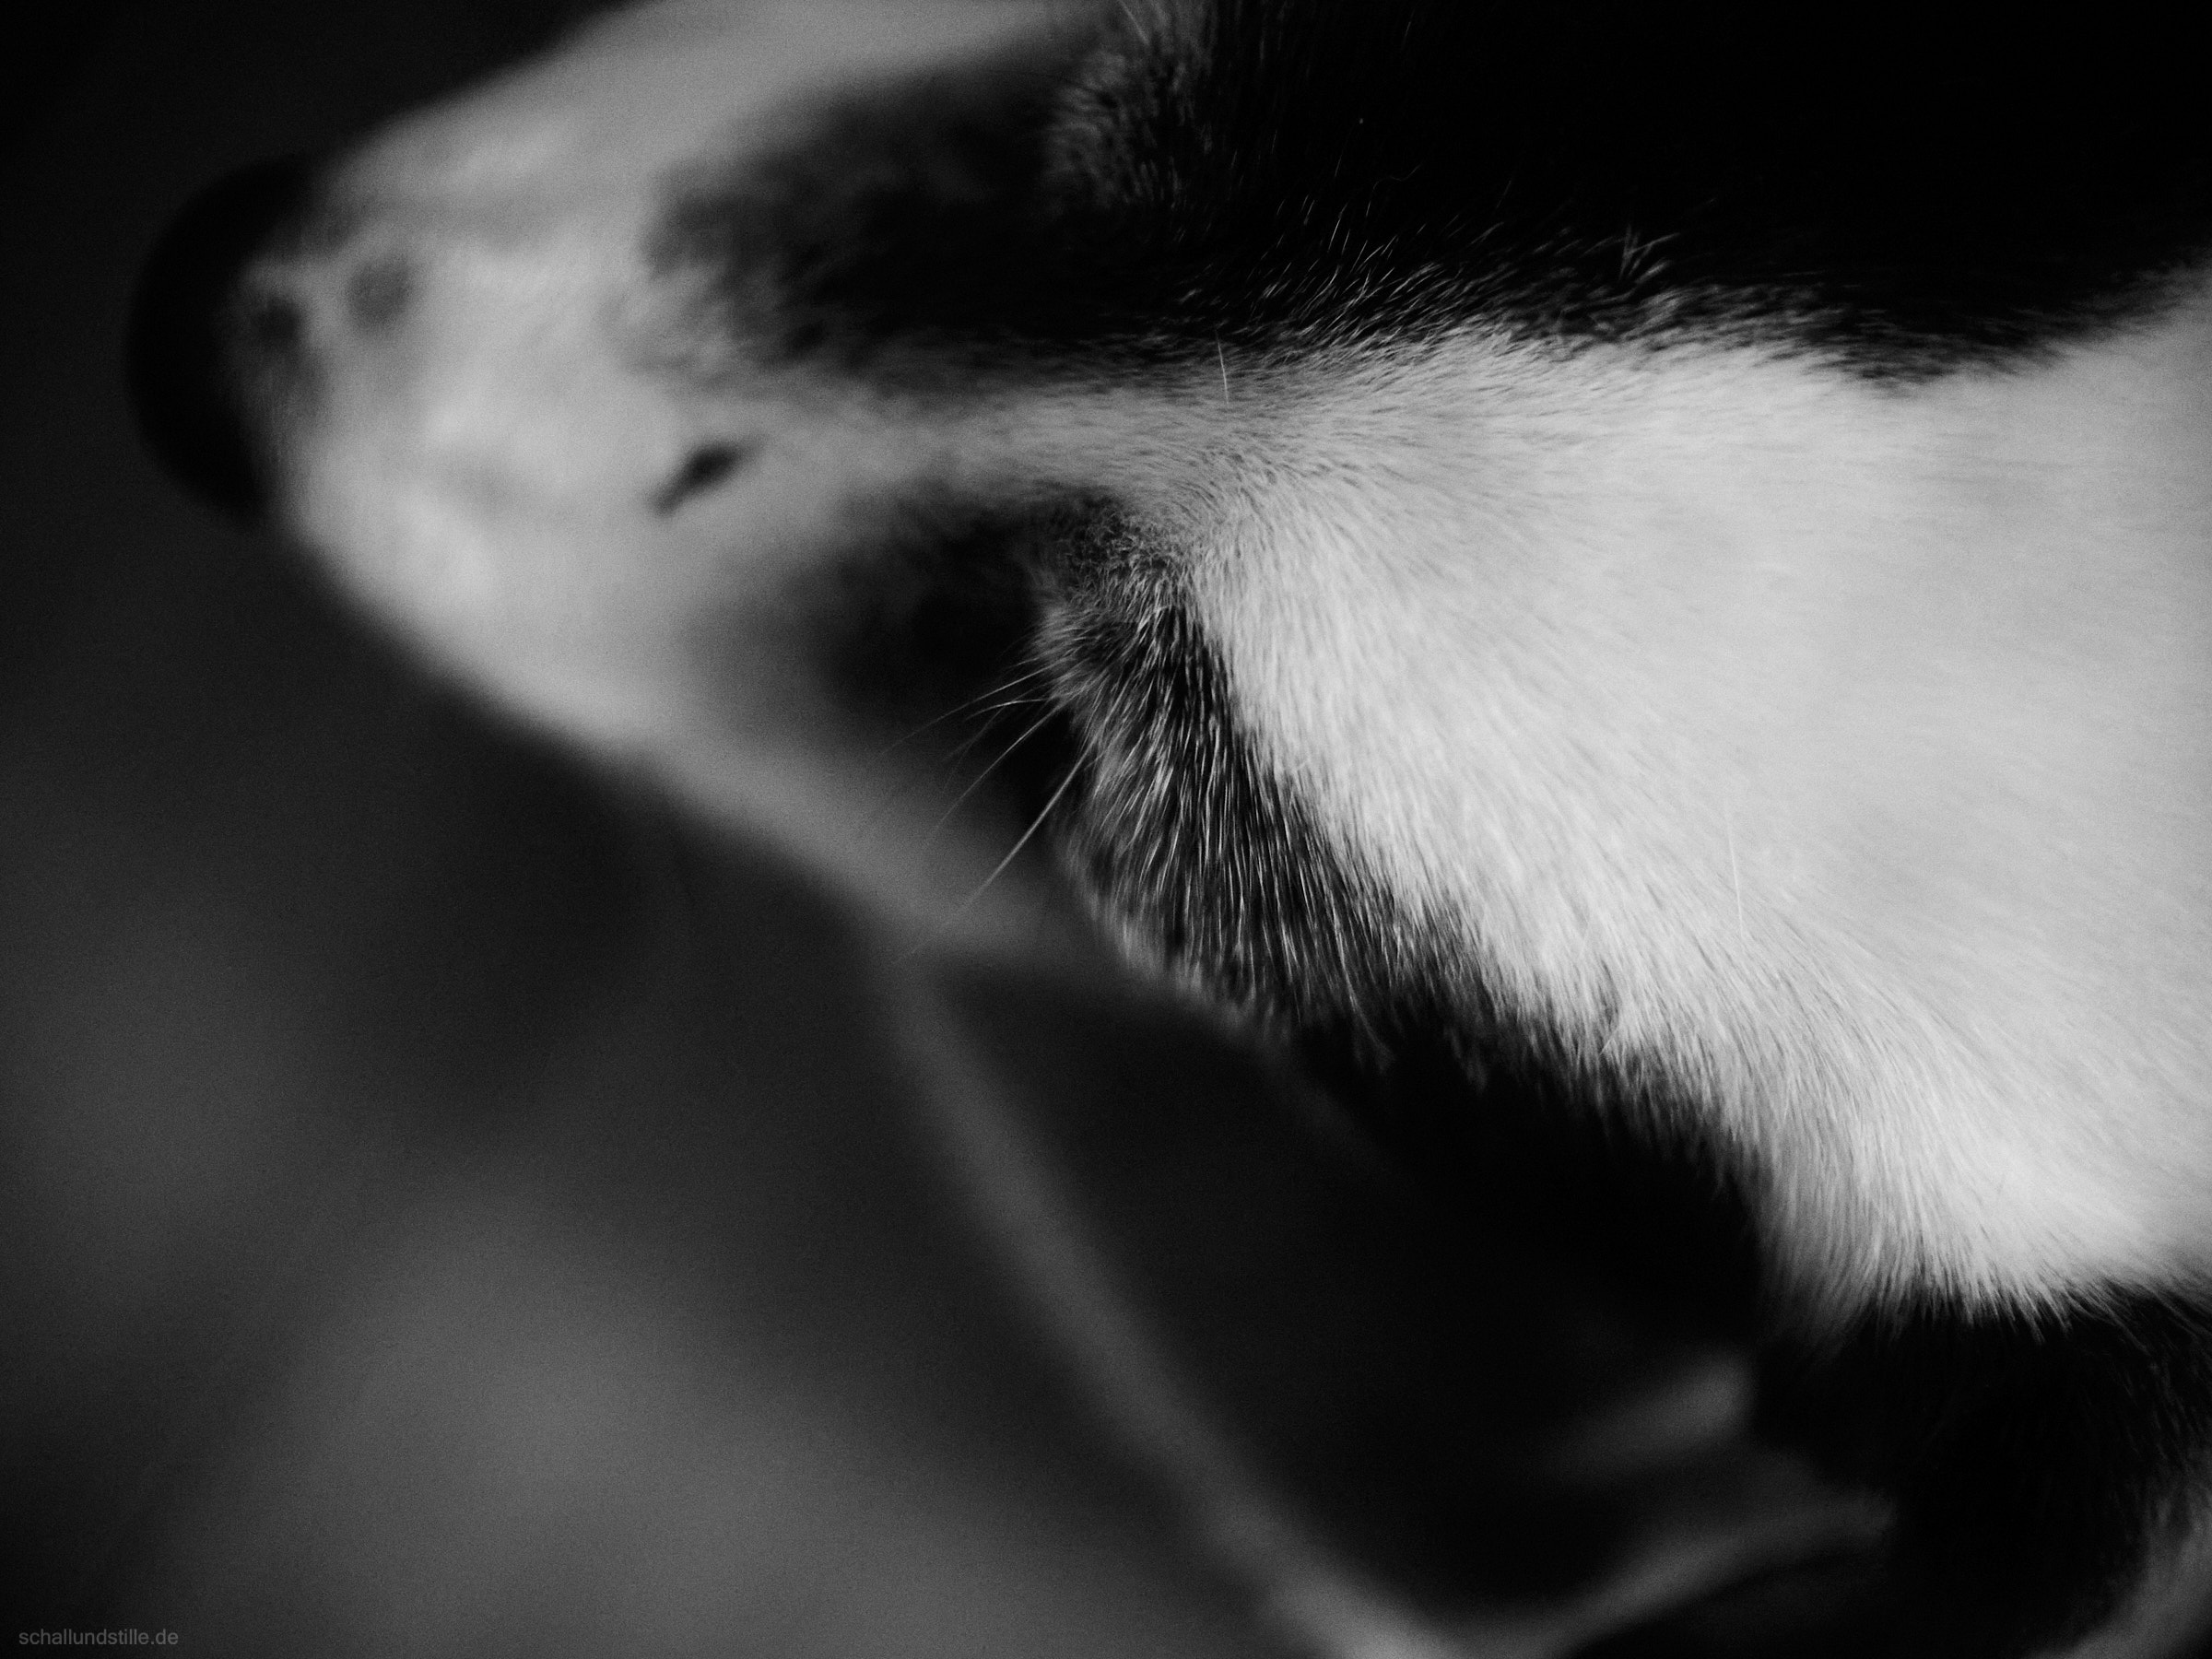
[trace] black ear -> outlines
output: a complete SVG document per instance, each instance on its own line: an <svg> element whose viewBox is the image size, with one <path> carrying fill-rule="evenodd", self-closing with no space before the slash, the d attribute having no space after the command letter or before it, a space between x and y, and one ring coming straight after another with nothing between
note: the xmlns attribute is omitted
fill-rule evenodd
<svg viewBox="0 0 2212 1659"><path fill-rule="evenodd" d="M153 246L134 293L125 342L127 382L138 429L154 453L183 484L227 512L251 521L262 509L259 465L241 395L241 347L250 342L257 352L288 356L299 347L299 318L279 298L251 301L240 284L245 269L279 227L292 220L308 197L311 170L303 161L288 160L249 167L210 186L188 205Z"/></svg>

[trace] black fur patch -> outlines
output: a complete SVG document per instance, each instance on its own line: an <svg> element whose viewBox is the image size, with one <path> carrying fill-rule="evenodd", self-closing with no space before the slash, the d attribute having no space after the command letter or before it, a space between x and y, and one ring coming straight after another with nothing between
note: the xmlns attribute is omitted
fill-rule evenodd
<svg viewBox="0 0 2212 1659"><path fill-rule="evenodd" d="M1717 335L1826 354L1872 376L1913 376L2018 353L2142 311L2212 249L2212 163L2194 58L2151 31L2107 22L2096 39L2033 28L2017 12L1928 28L1924 12L1548 7L1415 0L1190 0L1106 9L1117 31L1083 57L1077 41L860 92L821 108L777 154L697 173L679 187L654 248L663 264L712 271L733 336L767 355L833 359L989 349L1007 367L1071 353L1171 353L1427 332L1475 321L1541 341Z"/></svg>
<svg viewBox="0 0 2212 1659"><path fill-rule="evenodd" d="M1309 818L1254 760L1230 712L1223 672L1182 600L1178 556L1109 508L1071 526L1057 555L1056 588L1039 648L1084 743L1083 782L1064 842L1072 869L1104 913L1125 922L1163 965L1276 1032L1298 1030L1327 1018L1372 1031L1384 1011L1377 993L1398 987L1391 1006L1421 986L1440 1010L1451 1004L1434 947L1401 917L1382 886L1336 855Z"/></svg>
<svg viewBox="0 0 2212 1659"><path fill-rule="evenodd" d="M1547 338L1712 326L1823 347L1865 371L1895 372L2010 351L2106 320L2205 251L2212 223L2212 156L2183 58L2166 43L2108 22L2094 41L1995 13L1930 28L1925 11L1553 6L1213 0L1141 27L1099 88L1093 206L1162 310L1193 332L1339 328L1481 319Z"/></svg>
<svg viewBox="0 0 2212 1659"><path fill-rule="evenodd" d="M708 274L713 337L757 361L802 363L811 371L866 369L878 375L906 365L941 373L995 346L1000 368L1032 362L1041 338L1077 332L1069 320L1086 310L1057 282L1059 257L1041 221L1049 130L1078 43L1046 41L976 65L852 89L791 112L783 144L728 163L709 159L677 176L647 253L661 275Z"/></svg>
<svg viewBox="0 0 2212 1659"><path fill-rule="evenodd" d="M1867 1320L1835 1350L1773 1353L1765 1394L1768 1428L1818 1455L1839 1475L1895 1495L1900 1506L1896 1558L1915 1597L1913 1653L1944 1659L2018 1653L2090 1632L2136 1583L2145 1559L2202 1516L2201 1494L2212 1474L2212 1312L2171 1298L2133 1292L2058 1315L1989 1314L1969 1319L1936 1311Z"/></svg>

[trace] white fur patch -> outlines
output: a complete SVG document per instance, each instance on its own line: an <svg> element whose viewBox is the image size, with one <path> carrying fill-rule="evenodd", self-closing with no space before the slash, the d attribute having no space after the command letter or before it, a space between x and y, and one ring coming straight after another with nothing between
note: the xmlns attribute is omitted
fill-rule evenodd
<svg viewBox="0 0 2212 1659"><path fill-rule="evenodd" d="M1805 362L1688 347L1537 356L1474 338L1415 359L1322 373L1218 485L1199 601L1246 723L1334 830L1436 926L1462 937L1508 1001L1558 1024L1586 1053L1662 1058L1756 1160L1766 1221L1800 1284L1847 1300L1925 1288L1976 1300L2188 1282L2212 1268L2212 306L2194 303L2160 324L2006 372L1972 371L1908 390L1873 388Z"/></svg>

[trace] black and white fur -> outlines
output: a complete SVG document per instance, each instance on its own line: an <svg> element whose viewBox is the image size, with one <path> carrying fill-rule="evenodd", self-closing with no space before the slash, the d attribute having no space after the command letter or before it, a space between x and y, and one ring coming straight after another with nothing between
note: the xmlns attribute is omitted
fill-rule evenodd
<svg viewBox="0 0 2212 1659"><path fill-rule="evenodd" d="M2149 36L2030 36L2021 18L1936 38L1920 15L1695 15L1370 0L1137 0L1091 10L1022 0L759 6L664 0L374 142L326 178L228 300L219 348L278 509L356 594L504 703L818 846L830 687L813 653L823 593L882 549L997 548L1066 746L1044 823L1068 870L1132 954L1296 1050L1446 1166L1462 1122L1522 1097L1693 1152L1752 1217L1767 1275L1773 1427L1900 1505L1894 1552L1929 1653L2021 1653L2090 1632L2194 1525L2212 1467L2212 154L2188 53ZM874 853L877 882L911 900L912 871Z"/></svg>

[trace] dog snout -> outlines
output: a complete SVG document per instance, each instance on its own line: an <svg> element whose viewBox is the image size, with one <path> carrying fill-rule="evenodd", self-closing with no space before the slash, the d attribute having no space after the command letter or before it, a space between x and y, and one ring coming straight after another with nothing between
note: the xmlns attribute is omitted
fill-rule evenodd
<svg viewBox="0 0 2212 1659"><path fill-rule="evenodd" d="M270 388L296 382L301 370L307 327L300 299L266 268L265 255L303 224L312 192L311 165L297 159L255 165L216 182L190 203L158 241L140 274L126 335L126 370L137 426L154 453L186 486L225 512L251 522L264 507L264 447L256 405Z"/></svg>

